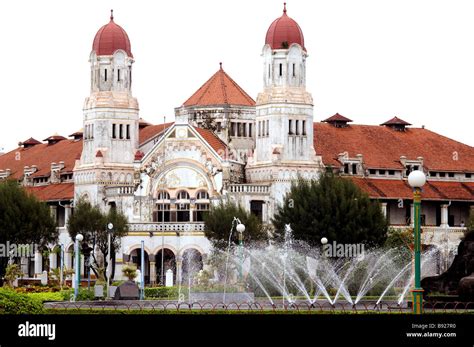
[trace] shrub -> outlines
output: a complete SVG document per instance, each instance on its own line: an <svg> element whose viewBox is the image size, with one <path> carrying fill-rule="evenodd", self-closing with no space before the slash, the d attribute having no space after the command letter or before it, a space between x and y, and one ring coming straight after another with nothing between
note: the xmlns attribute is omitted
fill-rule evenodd
<svg viewBox="0 0 474 347"><path fill-rule="evenodd" d="M76 297L76 301L90 301L95 300L94 290L89 290L86 288L79 288L78 296ZM59 291L62 296L63 300L70 301L72 296L74 293L74 289L69 289L65 290Z"/></svg>
<svg viewBox="0 0 474 347"><path fill-rule="evenodd" d="M145 298L161 298L174 299L178 297L178 288L176 287L166 287L160 286L162 287L146 287L145 290Z"/></svg>
<svg viewBox="0 0 474 347"><path fill-rule="evenodd" d="M39 302L54 301L62 301L64 300L64 296L59 292L44 292L42 293L31 293L25 294L29 297L41 301Z"/></svg>
<svg viewBox="0 0 474 347"><path fill-rule="evenodd" d="M39 314L43 312L43 306L41 301L35 298L32 298L25 294L18 293L13 290L5 288L0 288L0 313L7 314Z"/></svg>
<svg viewBox="0 0 474 347"><path fill-rule="evenodd" d="M122 269L122 271L123 275L129 279L131 281L133 281L137 275L137 267L134 265L125 265Z"/></svg>
<svg viewBox="0 0 474 347"><path fill-rule="evenodd" d="M10 264L6 267L5 278L4 276L5 281L4 285L9 287L13 287L13 283L17 278L22 276L22 272L20 266L17 264Z"/></svg>

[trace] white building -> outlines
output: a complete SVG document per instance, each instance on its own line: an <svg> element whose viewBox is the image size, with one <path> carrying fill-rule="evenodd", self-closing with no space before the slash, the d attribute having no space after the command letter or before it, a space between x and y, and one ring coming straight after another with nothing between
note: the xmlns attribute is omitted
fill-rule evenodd
<svg viewBox="0 0 474 347"><path fill-rule="evenodd" d="M72 268L72 242L65 227L75 203L82 197L105 210L114 207L125 213L130 223L130 233L121 240L121 249L115 253L116 279L121 277L121 264L132 261L140 265L140 243L144 240L146 253L145 278L147 283L163 283L162 270L173 269L177 280L184 278L189 267L188 259L201 264L212 247L204 235L203 212L223 198L233 199L268 223L294 179L299 176L309 179L315 178L328 167L352 180L374 199L378 199L392 226L404 229L413 223L411 191L405 178L412 169L423 169L428 175L428 183L424 190L423 217L425 243L432 244L451 252L465 229L463 225L474 205L474 148L424 129L414 128L396 117L380 125L350 125L351 120L338 114L320 122L313 121L313 99L306 87L306 66L308 55L301 29L287 14L285 8L282 15L269 26L262 51L263 88L256 102L221 68L175 111L175 123L152 125L140 118L138 101L132 94L132 68L135 61L127 33L112 18L96 34L89 58L91 84L90 95L85 99L83 130L71 134L69 139L55 134L41 142L31 138L21 143L20 147L0 157L0 179L15 178L41 199L48 202L61 230L59 243L64 245L66 252L66 267ZM22 259L23 271L31 277L38 276L47 264L38 253L34 259ZM58 267L58 255L51 253L49 267Z"/></svg>

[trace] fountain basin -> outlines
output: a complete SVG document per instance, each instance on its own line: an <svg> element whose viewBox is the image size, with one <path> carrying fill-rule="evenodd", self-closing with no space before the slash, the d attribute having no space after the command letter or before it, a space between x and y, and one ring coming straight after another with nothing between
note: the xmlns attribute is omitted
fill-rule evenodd
<svg viewBox="0 0 474 347"><path fill-rule="evenodd" d="M233 293L213 292L194 292L189 295L190 302L200 302L223 303L221 302L230 303L247 303L254 302L255 298L253 293L247 292Z"/></svg>

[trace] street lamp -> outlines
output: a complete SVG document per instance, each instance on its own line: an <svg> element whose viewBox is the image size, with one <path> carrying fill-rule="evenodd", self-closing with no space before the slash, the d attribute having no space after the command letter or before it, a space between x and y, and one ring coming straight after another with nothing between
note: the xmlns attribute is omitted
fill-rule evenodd
<svg viewBox="0 0 474 347"><path fill-rule="evenodd" d="M415 279L414 288L411 290L413 294L413 314L422 314L422 308L423 290L421 287L421 261L420 257L421 241L421 217L420 213L421 207L421 188L426 182L426 176L421 170L415 170L410 173L408 177L408 183L413 189L414 213L414 239Z"/></svg>
<svg viewBox="0 0 474 347"><path fill-rule="evenodd" d="M239 234L239 242L240 262L240 271L239 275L240 279L240 282L242 282L243 276L243 233L245 230L245 225L241 223L241 221L237 219L237 220L239 224L237 224L236 229Z"/></svg>
<svg viewBox="0 0 474 347"><path fill-rule="evenodd" d="M106 273L107 280L106 282L107 286L106 297L109 297L109 292L110 278L109 273L112 271L109 271L109 269L111 261L111 235L113 227L114 227L112 223L108 223L107 225L108 243L107 263L107 268L105 269Z"/></svg>
<svg viewBox="0 0 474 347"><path fill-rule="evenodd" d="M75 264L76 270L75 268L76 277L74 295L74 299L76 300L78 296L80 283L80 244L83 240L83 235L81 234L77 234L75 238L75 249L76 259Z"/></svg>

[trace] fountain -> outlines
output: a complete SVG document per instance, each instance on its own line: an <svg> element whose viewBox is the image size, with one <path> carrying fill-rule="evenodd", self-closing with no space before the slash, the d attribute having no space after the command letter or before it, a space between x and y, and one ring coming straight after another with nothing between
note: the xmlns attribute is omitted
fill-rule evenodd
<svg viewBox="0 0 474 347"><path fill-rule="evenodd" d="M311 247L303 242L293 240L291 227L287 224L282 243L260 244L232 245L230 234L228 246L225 250L215 250L212 257L217 257L213 264L220 264L214 270L217 274L212 281L202 282L202 275L207 270L201 270L187 283L189 302L219 302L225 305L245 302L252 303L257 301L262 305L289 307L296 304L304 303L312 307L316 305L328 305L334 307L340 302L354 306L363 305L369 302L377 307L384 302L390 302L397 306L406 306L407 295L413 283L412 266L412 259L402 254L399 249L375 249L365 250L364 254L352 257L332 257L327 255L321 247ZM422 276L426 276L429 272L427 265L432 263L435 252L431 249L422 253Z"/></svg>

